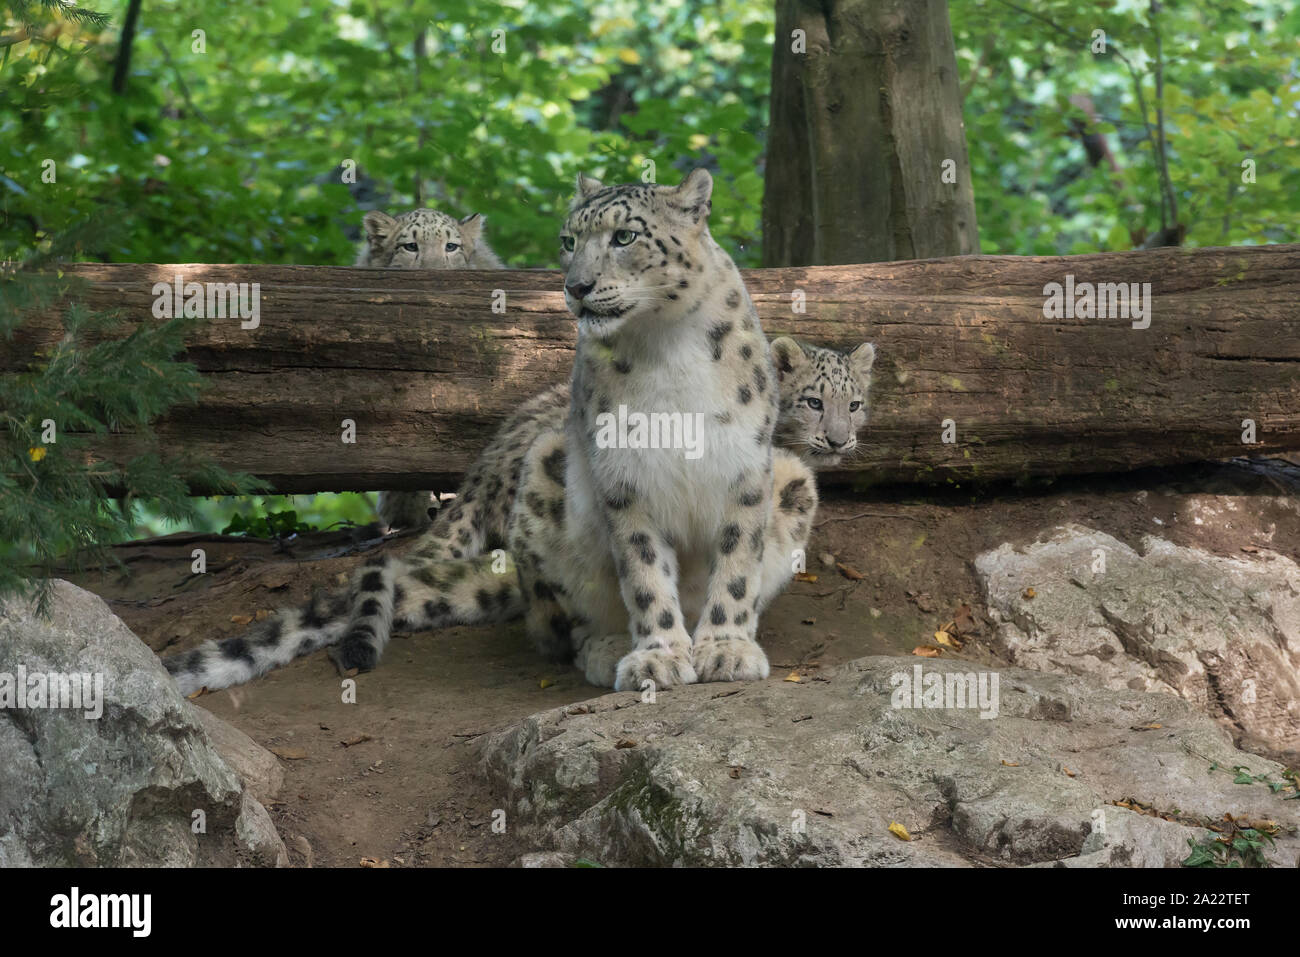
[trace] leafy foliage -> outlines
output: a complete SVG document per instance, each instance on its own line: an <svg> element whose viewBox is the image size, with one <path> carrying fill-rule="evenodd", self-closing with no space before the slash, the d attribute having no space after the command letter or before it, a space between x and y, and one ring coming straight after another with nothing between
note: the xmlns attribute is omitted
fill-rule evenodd
<svg viewBox="0 0 1300 957"><path fill-rule="evenodd" d="M60 24L68 42L57 50L19 43L3 70L17 110L0 115L0 185L6 212L0 255L56 233L106 196L118 196L132 211L129 234L94 251L95 259L165 262L349 263L361 214L343 178L344 161L355 162L364 205L401 209L423 201L457 213L484 212L495 248L515 264L555 265L557 226L579 171L618 180L641 177L653 160L655 178L670 183L697 162L711 162L721 173L714 205L725 235L756 252L761 192L761 156L772 12L740 1L644 4L615 0L587 9L562 0L527 3L416 0L398 7L353 2L272 0L254 5L146 4L135 40L126 92L115 96L109 83L118 37L93 25ZM54 160L57 182L41 182L42 162ZM79 42L89 46L86 57L69 52Z"/></svg>
<svg viewBox="0 0 1300 957"><path fill-rule="evenodd" d="M950 9L965 97L964 108L982 251L1027 254L1079 253L1134 248L1160 230L1163 205L1168 227L1174 226L1161 175L1159 132L1163 128L1170 184L1187 245L1220 245L1300 240L1300 193L1283 185L1293 170L1298 146L1297 103L1300 99L1300 8L1283 0L1249 0L1240 4L1209 4L1187 0L1106 0L1088 5L1065 0L953 0ZM1084 131L1104 136L1114 159L1092 165L1082 140ZM1243 182L1243 161L1254 161L1254 182ZM1093 53L1097 31L1105 31L1105 52Z"/></svg>
<svg viewBox="0 0 1300 957"><path fill-rule="evenodd" d="M1275 840L1269 833L1251 828L1239 828L1233 827L1230 836L1208 832L1199 843L1188 837L1187 842L1191 850L1188 857L1181 862L1182 866L1198 868L1231 868L1252 867L1262 868L1270 866L1265 854L1266 847L1274 844Z"/></svg>

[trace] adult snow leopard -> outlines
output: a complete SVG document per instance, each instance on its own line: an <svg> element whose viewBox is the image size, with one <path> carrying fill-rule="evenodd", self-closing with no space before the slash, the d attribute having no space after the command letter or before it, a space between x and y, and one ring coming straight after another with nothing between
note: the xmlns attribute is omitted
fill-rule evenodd
<svg viewBox="0 0 1300 957"><path fill-rule="evenodd" d="M409 269L501 269L504 265L487 243L484 232L486 218L476 212L459 220L434 209L420 208L393 217L379 210L367 212L363 218L366 238L360 249L355 265ZM376 509L382 522L390 528L420 528L429 524L430 493L426 491L380 491Z"/></svg>
<svg viewBox="0 0 1300 957"><path fill-rule="evenodd" d="M531 582L528 603L529 630L544 647L564 657L575 650L590 679L599 684L613 684L615 663L632 648L626 635L594 634L583 610L565 613L562 581L548 581L538 550L556 545L563 555L567 546L555 540L566 510L558 463L564 454L550 428L562 426L569 390L562 384L529 401L514 413L468 475L455 504L440 514L434 528L407 559L379 558L357 573L353 598L314 599L305 609L285 611L256 627L255 632L167 660L184 690L238 683L348 634L339 647L340 665L372 667L389 632L498 620L520 614L526 604L519 582ZM775 343L784 405L802 401L800 395L786 395L786 383L849 417L849 405L864 419L872 351L869 345L854 351L852 365L843 355L782 339ZM788 577L791 551L805 542L816 497L810 474L783 453L775 461L778 500L769 531L777 572L754 589L763 604ZM755 342L733 332L756 332L757 322L746 310L737 319L711 324L705 338L709 360L729 367L754 361ZM518 581L509 555L446 563L435 559L469 557L500 543L505 532L500 502L517 502L510 543L524 557ZM756 401L755 394L770 391L768 373L755 362L730 405L737 408ZM710 624L744 631L758 609L738 606L733 615L716 601L709 609ZM741 653L722 645L704 668L706 678L743 672ZM712 241L702 225L702 235L665 233L677 247L683 238L694 239L692 255ZM726 595L740 603L749 589L748 579L730 578ZM816 422L794 439L812 450L822 436ZM530 469L519 487L525 449L542 467ZM616 356L611 363L617 376L631 375L629 364ZM641 590L630 599L640 612L649 592ZM723 295L723 310L737 312L741 303ZM812 378L791 375L795 369L819 371ZM731 349L739 363L723 361L723 349ZM741 490L746 503L756 497L752 487ZM724 536L722 547L739 547ZM659 684L673 683L659 673Z"/></svg>

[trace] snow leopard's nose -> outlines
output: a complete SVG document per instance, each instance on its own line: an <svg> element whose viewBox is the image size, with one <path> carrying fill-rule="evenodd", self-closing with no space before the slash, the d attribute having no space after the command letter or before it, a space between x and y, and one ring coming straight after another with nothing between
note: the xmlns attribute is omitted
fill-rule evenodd
<svg viewBox="0 0 1300 957"><path fill-rule="evenodd" d="M594 288L595 282L574 282L565 284L565 290L577 301L581 302Z"/></svg>

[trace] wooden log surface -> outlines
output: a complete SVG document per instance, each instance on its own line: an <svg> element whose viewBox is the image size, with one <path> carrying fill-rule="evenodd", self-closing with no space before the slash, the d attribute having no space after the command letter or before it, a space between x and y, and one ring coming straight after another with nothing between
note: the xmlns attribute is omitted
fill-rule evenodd
<svg viewBox="0 0 1300 957"><path fill-rule="evenodd" d="M870 422L855 456L835 478L932 483L1116 470L1300 449L1300 244L1046 257L977 256L865 265L748 270L743 276L767 331L842 348L870 339L878 349ZM79 264L67 270L90 283L81 299L94 309L120 308L131 318L152 322L153 286L181 274L187 282L260 283L260 325L245 331L237 318L208 319L188 343L188 355L210 384L199 403L159 421L163 447L206 455L227 468L258 473L283 492L449 487L482 448L502 419L524 398L569 375L576 328L565 306L558 271L428 272L304 266ZM1070 274L1076 283L1151 283L1151 326L1137 330L1130 318L1046 318L1044 287ZM14 342L0 344L0 372L19 368L60 337L62 309L52 309L25 323ZM139 447L133 435L104 439L102 454L123 458ZM341 442L343 419L356 421L356 444ZM1256 445L1242 444L1245 419L1255 422ZM505 313L493 313L494 290L505 290ZM943 420L953 420L956 442L943 442ZM792 305L802 293L805 312Z"/></svg>

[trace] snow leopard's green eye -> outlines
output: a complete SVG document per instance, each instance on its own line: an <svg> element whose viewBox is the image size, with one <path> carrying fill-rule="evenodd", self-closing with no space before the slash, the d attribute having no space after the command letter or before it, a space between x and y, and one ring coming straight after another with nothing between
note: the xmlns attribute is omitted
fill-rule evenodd
<svg viewBox="0 0 1300 957"><path fill-rule="evenodd" d="M460 249L461 247L458 243L448 242L445 247L447 252L454 252Z"/></svg>
<svg viewBox="0 0 1300 957"><path fill-rule="evenodd" d="M634 242L638 235L636 232L625 229L615 230L613 237L614 244L618 246L626 246Z"/></svg>
<svg viewBox="0 0 1300 957"><path fill-rule="evenodd" d="M571 236L560 236L562 248L566 252L573 252L576 246L575 238Z"/></svg>
<svg viewBox="0 0 1300 957"><path fill-rule="evenodd" d="M850 412L855 412L859 410L862 405L862 401L854 401L850 403Z"/></svg>
<svg viewBox="0 0 1300 957"><path fill-rule="evenodd" d="M413 253L418 251L418 244L413 242L401 244L399 248Z"/></svg>

